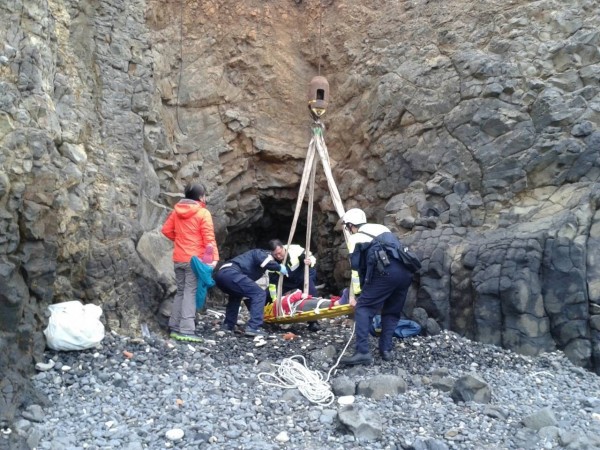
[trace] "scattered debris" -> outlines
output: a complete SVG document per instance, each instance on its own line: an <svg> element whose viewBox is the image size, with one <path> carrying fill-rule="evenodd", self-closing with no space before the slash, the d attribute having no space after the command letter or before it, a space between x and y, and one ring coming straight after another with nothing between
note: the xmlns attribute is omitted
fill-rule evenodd
<svg viewBox="0 0 600 450"><path fill-rule="evenodd" d="M289 332L283 335L283 337L284 340L292 340L297 338L299 336L291 332Z"/></svg>
<svg viewBox="0 0 600 450"><path fill-rule="evenodd" d="M347 396L342 396L338 398L338 403L341 405L349 405L353 403L354 403L355 397L352 395L345 395Z"/></svg>
<svg viewBox="0 0 600 450"><path fill-rule="evenodd" d="M35 369L39 371L47 371L52 369L55 365L55 361L51 359L49 359L47 363L38 362L35 366Z"/></svg>

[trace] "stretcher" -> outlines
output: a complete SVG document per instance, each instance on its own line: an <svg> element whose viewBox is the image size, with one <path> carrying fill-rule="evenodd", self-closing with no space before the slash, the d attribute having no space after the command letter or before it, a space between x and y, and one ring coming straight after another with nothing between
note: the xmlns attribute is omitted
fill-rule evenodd
<svg viewBox="0 0 600 450"><path fill-rule="evenodd" d="M269 304L265 306L264 315L264 322L276 324L284 324L306 322L329 318L333 318L353 313L354 309L351 305L347 304L317 309L309 311L298 311L295 313L290 315L276 316L273 311L273 304Z"/></svg>
<svg viewBox="0 0 600 450"><path fill-rule="evenodd" d="M266 305L264 311L264 323L284 324L304 322L336 317L351 314L354 309L350 304L335 304L339 297L328 298L313 297L303 298L302 292L298 290L294 293L289 294L274 302Z"/></svg>

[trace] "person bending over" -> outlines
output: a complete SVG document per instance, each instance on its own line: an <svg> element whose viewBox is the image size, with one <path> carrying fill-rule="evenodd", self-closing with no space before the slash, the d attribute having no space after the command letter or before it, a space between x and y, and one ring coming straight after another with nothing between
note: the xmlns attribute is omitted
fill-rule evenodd
<svg viewBox="0 0 600 450"><path fill-rule="evenodd" d="M263 336L267 334L262 329L265 301L265 293L256 282L267 270L280 272L284 275L288 274L286 267L282 264L285 252L284 247L278 239L269 241L269 250L259 249L250 250L228 261L222 265L215 275L215 283L224 293L228 294L228 301L223 325L226 330L233 331L237 322L240 305L243 298L247 299L246 303L249 309L250 317L247 323L245 331L245 336Z"/></svg>

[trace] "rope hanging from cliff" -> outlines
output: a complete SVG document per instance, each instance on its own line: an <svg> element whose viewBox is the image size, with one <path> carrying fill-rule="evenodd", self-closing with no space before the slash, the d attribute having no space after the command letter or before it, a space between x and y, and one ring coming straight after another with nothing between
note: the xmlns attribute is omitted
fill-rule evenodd
<svg viewBox="0 0 600 450"><path fill-rule="evenodd" d="M318 41L318 45L317 49L319 54L318 65L318 75L321 75L321 69L322 55L321 46L322 24L322 15L323 9L322 0L319 0L319 26Z"/></svg>
<svg viewBox="0 0 600 450"><path fill-rule="evenodd" d="M184 4L185 0L180 0L180 25L179 29L180 35L180 62L178 82L177 91L176 116L176 120L177 124L179 130L184 136L187 135L183 130L181 126L179 118L180 96L182 78L183 68L183 20Z"/></svg>

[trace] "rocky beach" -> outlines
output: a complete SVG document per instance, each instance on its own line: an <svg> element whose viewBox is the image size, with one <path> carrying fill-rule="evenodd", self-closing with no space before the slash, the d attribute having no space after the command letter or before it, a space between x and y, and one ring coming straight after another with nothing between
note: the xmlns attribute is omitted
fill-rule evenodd
<svg viewBox="0 0 600 450"><path fill-rule="evenodd" d="M40 364L32 382L41 394L39 401L28 405L11 429L2 429L1 448L64 450L93 449L315 449L552 449L556 448L585 449L600 448L600 381L594 373L573 365L560 351L533 357L522 356L494 346L472 342L452 332L396 340L395 359L386 363L377 356L373 365L348 368L334 367L352 335L352 322L341 318L320 322L321 330L311 333L303 323L283 326L267 325L268 340L256 340L220 329L219 310L210 310L199 316L198 332L205 340L200 345L172 341L164 334L144 331L142 338L130 338L109 331L98 348L71 352L45 351L46 363ZM278 375L283 362L293 357L324 380L332 397L319 403L308 399L298 387L282 388L271 374Z"/></svg>

